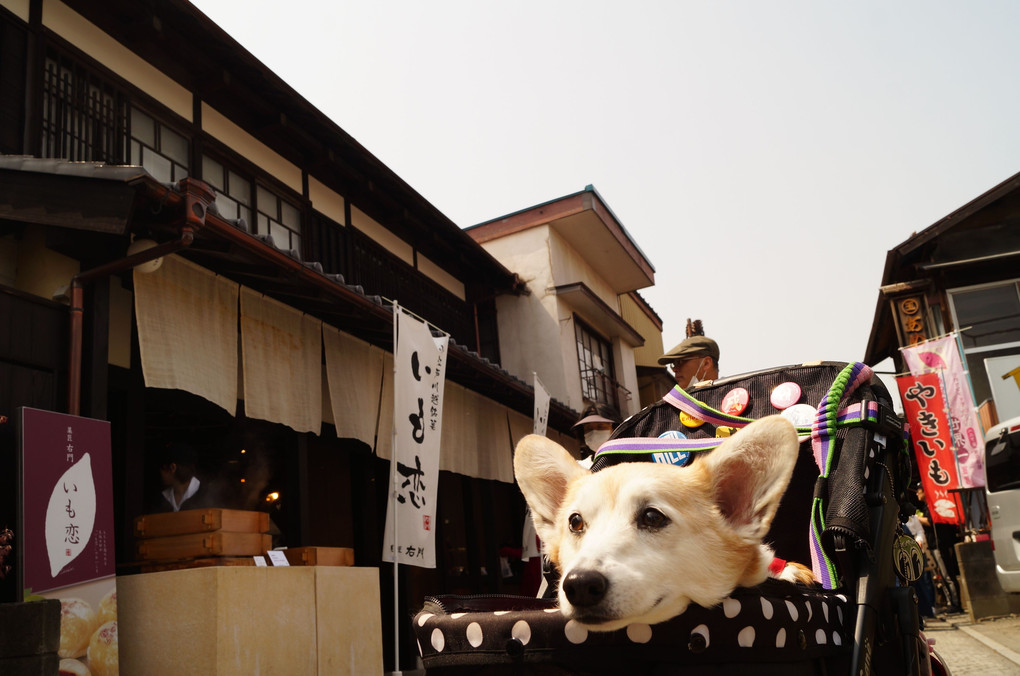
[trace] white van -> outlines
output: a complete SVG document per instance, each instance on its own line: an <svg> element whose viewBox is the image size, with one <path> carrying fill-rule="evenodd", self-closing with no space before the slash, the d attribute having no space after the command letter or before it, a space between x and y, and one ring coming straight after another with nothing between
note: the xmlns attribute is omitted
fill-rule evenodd
<svg viewBox="0 0 1020 676"><path fill-rule="evenodd" d="M1020 592L1020 417L1016 417L989 429L985 436L986 495L991 521L991 529L997 577L1003 590L1007 592Z"/></svg>

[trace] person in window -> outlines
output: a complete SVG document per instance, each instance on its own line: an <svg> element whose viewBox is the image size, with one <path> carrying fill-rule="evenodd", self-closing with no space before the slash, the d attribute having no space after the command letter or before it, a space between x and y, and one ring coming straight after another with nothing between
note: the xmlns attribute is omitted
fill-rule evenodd
<svg viewBox="0 0 1020 676"><path fill-rule="evenodd" d="M718 344L712 339L705 336L701 320L688 320L686 331L687 338L659 358L658 364L671 366L675 382L682 388L686 389L703 380L713 380L719 377L719 360L720 352Z"/></svg>
<svg viewBox="0 0 1020 676"><path fill-rule="evenodd" d="M180 511L184 509L195 509L208 506L206 496L200 480L195 476L197 457L195 449L186 443L175 442L168 445L160 452L159 469L164 488L162 492L159 511Z"/></svg>

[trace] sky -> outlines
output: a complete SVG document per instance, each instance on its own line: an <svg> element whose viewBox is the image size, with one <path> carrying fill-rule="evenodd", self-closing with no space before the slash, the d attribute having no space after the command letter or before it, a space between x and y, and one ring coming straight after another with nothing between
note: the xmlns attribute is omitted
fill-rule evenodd
<svg viewBox="0 0 1020 676"><path fill-rule="evenodd" d="M707 335L720 342L722 376L817 359L853 361L864 358L887 251L1020 171L1020 2L764 0L577 1L317 0L193 0L198 8L458 225L466 227L594 186L655 268L655 286L639 290L662 320L665 348L682 341L687 317L703 320Z"/></svg>

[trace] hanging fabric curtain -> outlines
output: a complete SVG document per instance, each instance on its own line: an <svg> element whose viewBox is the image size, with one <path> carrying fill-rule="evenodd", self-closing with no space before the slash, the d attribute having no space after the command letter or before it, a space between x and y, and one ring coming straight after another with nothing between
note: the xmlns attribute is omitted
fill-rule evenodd
<svg viewBox="0 0 1020 676"><path fill-rule="evenodd" d="M375 438L380 409L384 359L384 352L379 348L343 332L327 324L323 324L322 331L326 365L328 389L333 417L338 437L356 438L372 446ZM390 402L383 402L382 406L391 408ZM391 436L387 428L386 437Z"/></svg>
<svg viewBox="0 0 1020 676"><path fill-rule="evenodd" d="M284 424L299 432L321 433L322 417L322 337L320 320L242 286L240 295L245 414L250 417Z"/></svg>
<svg viewBox="0 0 1020 676"><path fill-rule="evenodd" d="M237 405L238 360L237 355L238 284L175 255L169 255L155 272L146 273L134 270L134 296L142 370L146 387L183 390L210 400L234 416Z"/></svg>
<svg viewBox="0 0 1020 676"><path fill-rule="evenodd" d="M513 483L511 443L507 428L507 407L456 384L448 382L446 392L447 397L442 440L441 469L473 477ZM509 412L513 420L524 425L525 434L531 432L531 419L515 412Z"/></svg>

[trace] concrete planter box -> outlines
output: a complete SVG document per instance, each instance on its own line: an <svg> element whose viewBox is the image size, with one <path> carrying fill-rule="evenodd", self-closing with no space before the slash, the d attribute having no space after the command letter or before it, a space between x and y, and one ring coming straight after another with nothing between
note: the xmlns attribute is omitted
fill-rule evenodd
<svg viewBox="0 0 1020 676"><path fill-rule="evenodd" d="M382 673L382 639L378 569L325 566L294 567L211 567L148 573L117 578L121 674L176 675L184 673L223 674L322 674L355 676Z"/></svg>
<svg viewBox="0 0 1020 676"><path fill-rule="evenodd" d="M984 618L1004 616L1010 613L1010 602L1002 589L996 574L996 566L991 541L963 542L954 545L960 570L963 601L973 622Z"/></svg>

